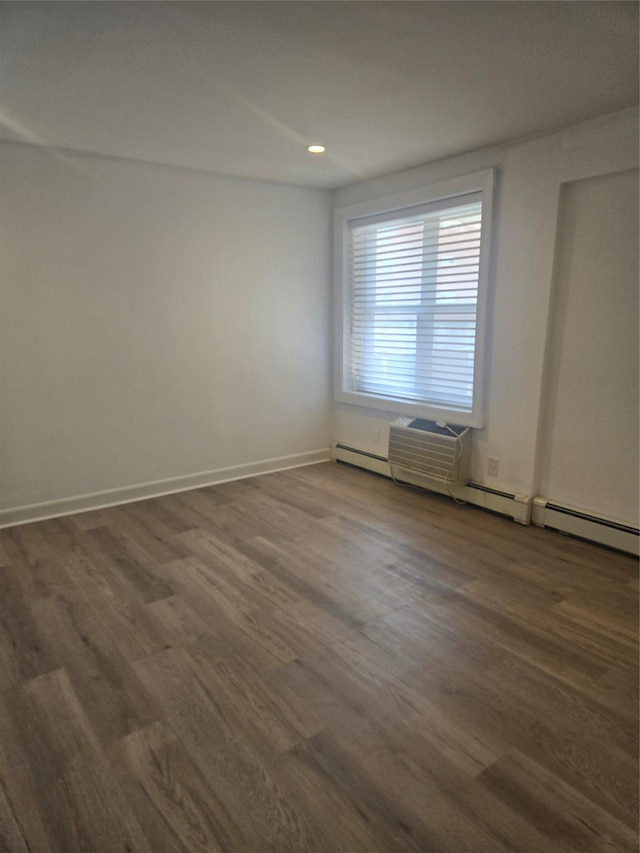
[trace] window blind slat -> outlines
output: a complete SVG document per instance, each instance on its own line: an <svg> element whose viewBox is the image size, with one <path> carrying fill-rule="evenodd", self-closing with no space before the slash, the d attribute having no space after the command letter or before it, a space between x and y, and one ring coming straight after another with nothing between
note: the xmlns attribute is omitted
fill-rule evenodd
<svg viewBox="0 0 640 853"><path fill-rule="evenodd" d="M382 266L378 265L373 272L369 267L360 268L352 266L353 281L364 282L369 286L373 286L375 282L387 278L395 279L404 275L412 277L418 276L427 278L437 278L443 275L458 275L465 267L476 268L479 262L479 255L459 257L454 260L446 259L434 264L428 264L413 260L406 262L400 261Z"/></svg>
<svg viewBox="0 0 640 853"><path fill-rule="evenodd" d="M432 255L448 251L453 247L457 247L463 250L468 249L473 250L480 242L480 230L475 228L463 234L445 236L434 234L433 239L429 239L430 235L421 235L420 239L410 239L386 240L382 245L379 241L374 245L370 240L353 243L353 255L365 259L375 256L384 259L391 257L414 254L419 256L426 255Z"/></svg>

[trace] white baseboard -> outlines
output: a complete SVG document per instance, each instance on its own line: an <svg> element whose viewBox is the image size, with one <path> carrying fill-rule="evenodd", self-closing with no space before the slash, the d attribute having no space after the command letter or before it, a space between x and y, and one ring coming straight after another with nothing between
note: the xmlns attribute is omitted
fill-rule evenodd
<svg viewBox="0 0 640 853"><path fill-rule="evenodd" d="M403 468L401 480L441 494L453 495L460 500L510 517L521 524L529 525L531 516L531 496L511 494L472 483L465 486L446 485ZM331 452L332 458L391 478L391 468L386 458L337 443L333 443Z"/></svg>
<svg viewBox="0 0 640 853"><path fill-rule="evenodd" d="M538 526L551 528L619 550L638 556L640 552L640 539L638 529L609 518L595 515L586 511L567 505L555 504L542 497L536 497L533 502L532 522Z"/></svg>
<svg viewBox="0 0 640 853"><path fill-rule="evenodd" d="M66 515L123 504L188 490L222 483L268 473L272 473L327 461L331 458L327 448L197 473L184 476L134 485L18 507L0 510L0 528L9 527Z"/></svg>

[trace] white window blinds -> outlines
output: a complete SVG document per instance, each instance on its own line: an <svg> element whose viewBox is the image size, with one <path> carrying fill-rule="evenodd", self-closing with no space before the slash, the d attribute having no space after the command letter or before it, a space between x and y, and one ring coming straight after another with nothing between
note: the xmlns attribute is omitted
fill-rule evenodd
<svg viewBox="0 0 640 853"><path fill-rule="evenodd" d="M349 250L345 258L347 313L351 375L349 383L353 391L379 397L418 402L461 413L473 411L478 307L480 254L482 219L482 192L473 192L462 196L379 215L353 219L348 224Z"/></svg>

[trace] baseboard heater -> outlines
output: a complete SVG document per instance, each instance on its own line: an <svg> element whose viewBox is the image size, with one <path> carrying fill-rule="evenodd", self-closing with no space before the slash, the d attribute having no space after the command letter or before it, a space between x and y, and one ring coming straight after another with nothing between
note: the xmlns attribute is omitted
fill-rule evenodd
<svg viewBox="0 0 640 853"><path fill-rule="evenodd" d="M532 520L535 525L550 528L601 544L636 556L640 555L640 533L638 529L601 516L597 516L567 505L555 504L542 497L535 497L533 501Z"/></svg>
<svg viewBox="0 0 640 853"><path fill-rule="evenodd" d="M529 496L512 494L473 483L463 485L440 482L408 469L402 469L400 481L446 495L452 494L458 499L493 512L505 515L522 524L529 525L531 518L531 500ZM387 458L339 443L332 443L332 459L374 472L391 478L391 469Z"/></svg>

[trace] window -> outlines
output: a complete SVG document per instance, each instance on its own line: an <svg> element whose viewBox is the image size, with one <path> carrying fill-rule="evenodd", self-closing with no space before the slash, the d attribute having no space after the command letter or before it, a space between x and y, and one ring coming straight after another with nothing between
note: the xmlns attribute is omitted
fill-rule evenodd
<svg viewBox="0 0 640 853"><path fill-rule="evenodd" d="M337 387L337 400L389 411L446 419L467 426L482 426L481 387L490 218L493 170L383 199L339 209L336 214L340 324Z"/></svg>

